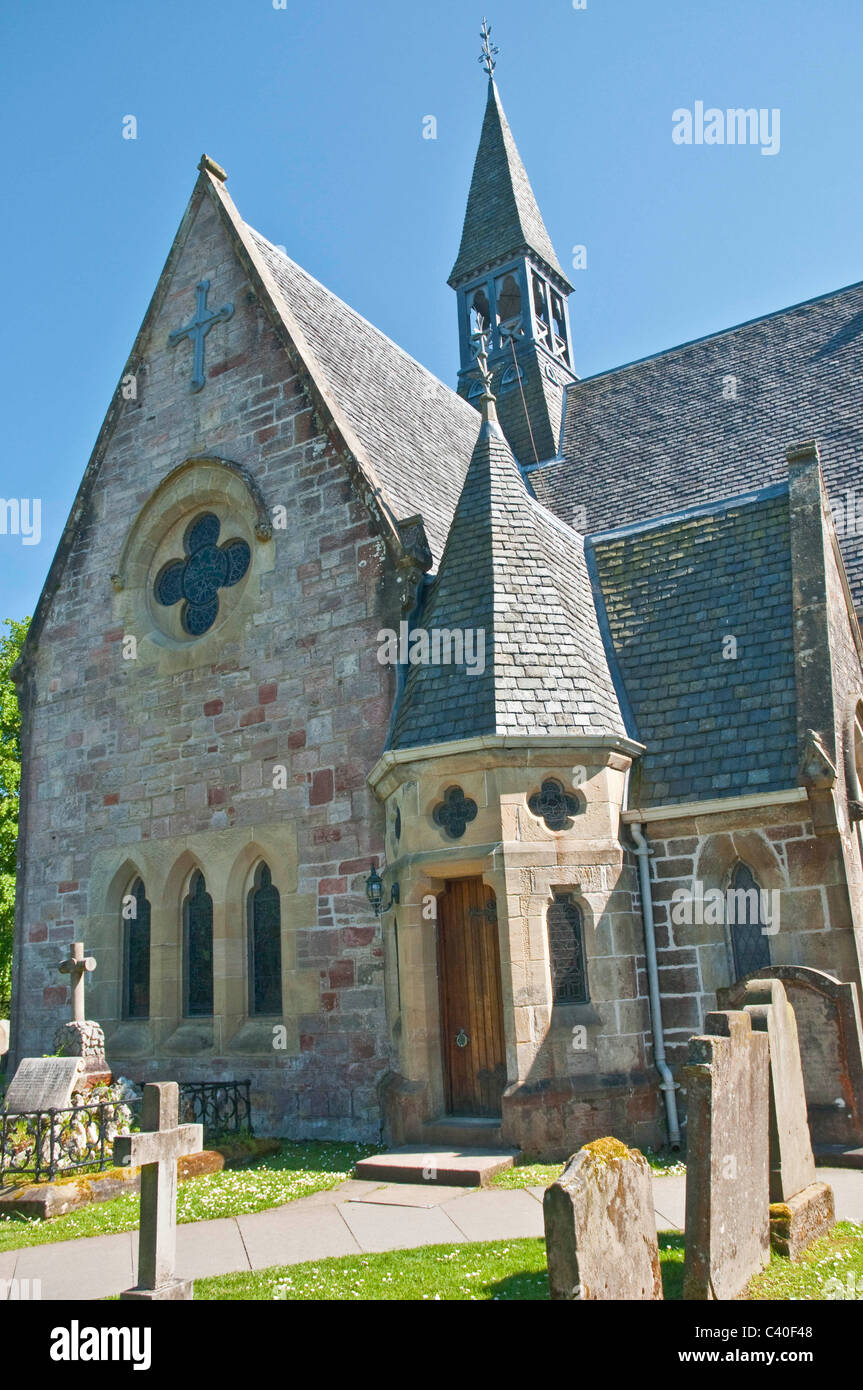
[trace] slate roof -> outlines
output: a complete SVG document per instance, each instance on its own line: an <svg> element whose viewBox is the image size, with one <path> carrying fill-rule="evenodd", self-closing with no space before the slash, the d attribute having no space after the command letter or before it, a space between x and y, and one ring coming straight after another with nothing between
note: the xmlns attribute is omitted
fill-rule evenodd
<svg viewBox="0 0 863 1390"><path fill-rule="evenodd" d="M626 734L598 628L582 541L530 496L498 424L485 420L481 426L440 569L417 623L422 629L483 629L485 633L485 670L471 675L464 665L411 665L394 722L390 746L398 748L482 735Z"/></svg>
<svg viewBox="0 0 863 1390"><path fill-rule="evenodd" d="M614 652L634 720L629 734L646 744L646 754L635 764L630 803L641 806L785 789L797 785L797 745L791 563L787 483L699 515L686 515L589 539L587 552L600 584ZM737 639L736 660L723 657L724 638Z"/></svg>
<svg viewBox="0 0 863 1390"><path fill-rule="evenodd" d="M474 446L480 416L475 409L251 227L245 225L287 305L304 333L328 388L349 419L385 490L385 499L399 520L421 513L435 564L440 561L452 516Z"/></svg>
<svg viewBox="0 0 863 1390"><path fill-rule="evenodd" d="M469 193L459 252L448 282L454 286L484 266L502 261L528 247L569 286L558 261L505 115L495 83L490 78L487 103Z"/></svg>
<svg viewBox="0 0 863 1390"><path fill-rule="evenodd" d="M819 440L825 481L832 501L844 503L846 489L855 488L863 509L863 282L574 384L567 391L560 459L531 472L530 482L538 498L569 523L580 505L587 510L587 532L597 532L768 485L786 479L785 448L806 438ZM856 606L863 604L863 524L854 533L839 536ZM736 377L736 399L728 399L729 377Z"/></svg>

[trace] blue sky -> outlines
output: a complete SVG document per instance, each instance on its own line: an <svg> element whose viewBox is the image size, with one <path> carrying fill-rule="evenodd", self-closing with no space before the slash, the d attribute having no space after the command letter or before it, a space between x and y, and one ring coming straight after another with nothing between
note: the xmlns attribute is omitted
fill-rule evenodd
<svg viewBox="0 0 863 1390"><path fill-rule="evenodd" d="M82 0L6 6L0 24L4 77L0 90L6 216L3 220L2 457L0 496L42 497L42 543L0 535L0 620L32 611L98 431L187 202L204 149L228 169L230 190L244 217L451 385L458 367L455 299L445 282L456 252L487 88L477 60L483 3L331 0L326 5L268 0ZM863 278L860 67L863 50L863 6L856 0L592 0L580 11L569 0L488 0L502 99L561 263L569 268L573 245L587 246L587 269L573 272L572 323L577 371L585 376ZM676 145L671 138L673 111L701 100L706 106L780 108L781 145L774 157L755 147ZM137 117L137 140L121 138L126 115ZM437 140L421 138L427 115L437 118Z"/></svg>

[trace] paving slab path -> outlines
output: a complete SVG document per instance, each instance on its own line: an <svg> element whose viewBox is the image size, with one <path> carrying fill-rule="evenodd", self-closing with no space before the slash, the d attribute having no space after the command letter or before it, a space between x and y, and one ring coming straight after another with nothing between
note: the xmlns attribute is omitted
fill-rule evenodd
<svg viewBox="0 0 863 1390"><path fill-rule="evenodd" d="M373 1251L412 1248L423 1245L511 1239L543 1236L542 1186L511 1189L397 1183L389 1184L351 1179L332 1189L275 1208L229 1218L181 1224L177 1228L177 1277L191 1279ZM0 1253L0 1299L10 1297L9 1280L40 1279L43 1300L95 1301L121 1292L136 1283L137 1229L126 1233L75 1239ZM863 1172L820 1167L817 1176L833 1185L838 1219L863 1223ZM683 1229L685 1204L685 1176L653 1176L654 1199L658 1230Z"/></svg>

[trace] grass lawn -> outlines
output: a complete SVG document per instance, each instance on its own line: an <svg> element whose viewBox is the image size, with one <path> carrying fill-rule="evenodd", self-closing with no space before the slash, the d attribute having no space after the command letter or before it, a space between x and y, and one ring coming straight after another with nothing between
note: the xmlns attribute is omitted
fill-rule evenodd
<svg viewBox="0 0 863 1390"><path fill-rule="evenodd" d="M548 1299L545 1247L540 1237L515 1240L438 1246L329 1259L197 1280L194 1298L202 1300L288 1300L295 1301L360 1300L463 1301L484 1300L539 1301ZM841 1222L796 1264L774 1253L770 1266L750 1283L745 1299L822 1300L830 1294L824 1282L834 1276L847 1286L849 1272L855 1272L863 1291L863 1227ZM682 1294L684 1241L680 1232L663 1232L659 1237L664 1295L667 1300L679 1300Z"/></svg>
<svg viewBox="0 0 863 1390"><path fill-rule="evenodd" d="M377 1151L376 1146L319 1141L284 1142L280 1152L260 1158L245 1166L181 1181L178 1190L177 1221L188 1222L225 1217L267 1209L335 1186L349 1177L357 1160ZM0 1251L82 1237L133 1230L138 1224L139 1194L129 1193L101 1203L96 1203L48 1221L0 1215Z"/></svg>
<svg viewBox="0 0 863 1390"><path fill-rule="evenodd" d="M549 1187L563 1172L564 1163L550 1164L537 1162L528 1157L522 1157L513 1167L495 1176L492 1180L492 1186L509 1189L536 1186ZM653 1172L664 1175L685 1175L686 1168L677 1151L664 1150L658 1153L647 1149L644 1154Z"/></svg>

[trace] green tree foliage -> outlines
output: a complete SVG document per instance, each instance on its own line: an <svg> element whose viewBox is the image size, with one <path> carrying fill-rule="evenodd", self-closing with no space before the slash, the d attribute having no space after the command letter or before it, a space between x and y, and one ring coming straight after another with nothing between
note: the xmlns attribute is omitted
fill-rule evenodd
<svg viewBox="0 0 863 1390"><path fill-rule="evenodd" d="M21 764L21 720L15 688L11 676L11 670L20 653L29 625L29 618L22 621L6 619L7 632L0 632L0 1017L8 1016L11 991L11 975L19 795Z"/></svg>

